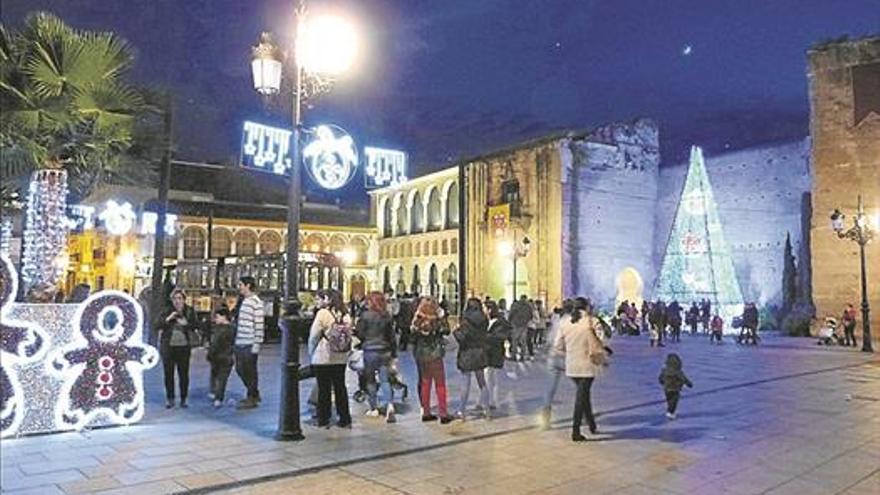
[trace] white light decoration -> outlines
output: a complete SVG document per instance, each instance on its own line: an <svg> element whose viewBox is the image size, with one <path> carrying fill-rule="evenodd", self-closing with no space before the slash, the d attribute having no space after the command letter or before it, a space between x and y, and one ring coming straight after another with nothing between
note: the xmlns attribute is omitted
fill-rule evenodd
<svg viewBox="0 0 880 495"><path fill-rule="evenodd" d="M20 366L42 360L50 343L43 330L38 325L15 318L11 313L17 287L18 276L11 261L5 254L0 254L0 437L7 437L17 433L29 409L25 399L26 395L19 376Z"/></svg>
<svg viewBox="0 0 880 495"><path fill-rule="evenodd" d="M241 162L243 166L274 172L276 174L283 175L289 170L292 164L292 159L290 152L291 131L286 129L272 127L252 122L246 121L243 129Z"/></svg>
<svg viewBox="0 0 880 495"><path fill-rule="evenodd" d="M298 34L296 42L296 55L299 65L306 71L313 74L336 75L348 70L353 64L358 52L358 37L353 24L338 16L323 15L306 18L298 27Z"/></svg>
<svg viewBox="0 0 880 495"><path fill-rule="evenodd" d="M26 292L36 286L49 286L54 287L64 272L59 270L52 261L66 249L67 226L65 220L67 185L67 175L64 170L52 169L34 171L29 188L25 227L23 236L24 246L22 265L22 276Z"/></svg>
<svg viewBox="0 0 880 495"><path fill-rule="evenodd" d="M103 223L108 232L114 235L124 235L131 231L134 226L136 219L136 215L131 204L127 202L118 203L114 200L107 200L105 207L98 216Z"/></svg>
<svg viewBox="0 0 880 495"><path fill-rule="evenodd" d="M405 153L401 151L371 147L364 147L364 153L366 158L365 173L365 187L368 189L399 185L407 182L407 158Z"/></svg>
<svg viewBox="0 0 880 495"><path fill-rule="evenodd" d="M314 180L324 189L333 190L341 188L347 184L355 174L358 162L358 154L354 141L351 136L338 126L332 125L321 125L314 129L314 138L303 150L303 159L307 169Z"/></svg>
<svg viewBox="0 0 880 495"><path fill-rule="evenodd" d="M0 254L10 255L11 241L13 234L13 227L11 215L5 215L0 221Z"/></svg>
<svg viewBox="0 0 880 495"><path fill-rule="evenodd" d="M156 226L158 222L158 213L146 211L141 214L141 223L140 234L145 235L154 235L156 232ZM172 236L176 234L176 229L177 215L166 213L166 219L164 231L167 235Z"/></svg>
<svg viewBox="0 0 880 495"><path fill-rule="evenodd" d="M143 313L137 301L124 292L109 290L96 293L78 306L72 320L71 336L65 345L50 352L44 368L62 382L54 409L54 426L56 430L78 429L99 424L129 424L142 419L144 407L143 371L156 365L158 361L157 349L142 343Z"/></svg>

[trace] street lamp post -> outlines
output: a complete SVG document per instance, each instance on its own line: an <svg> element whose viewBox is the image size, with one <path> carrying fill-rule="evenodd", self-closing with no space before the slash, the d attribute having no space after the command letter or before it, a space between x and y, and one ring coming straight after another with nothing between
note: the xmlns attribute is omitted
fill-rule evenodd
<svg viewBox="0 0 880 495"><path fill-rule="evenodd" d="M502 254L511 254L513 262L512 285L512 301L517 301L517 263L519 258L523 258L527 256L530 250L530 241L528 237L524 236L521 240L517 241L517 234L515 230L513 232L513 243L511 244L507 242L501 245L502 249Z"/></svg>
<svg viewBox="0 0 880 495"><path fill-rule="evenodd" d="M831 216L832 228L839 238L852 240L858 243L860 251L861 285L861 291L862 299L861 303L863 332L862 352L873 352L869 314L869 307L867 291L867 280L865 246L874 238L874 233L864 209L861 195L858 195L858 209L851 228L845 230L845 216L839 209L835 209Z"/></svg>
<svg viewBox="0 0 880 495"><path fill-rule="evenodd" d="M310 25L306 24L304 0L298 0L295 10L295 48L290 57L293 70L292 104L291 169L288 193L286 264L284 291L285 310L282 337L282 369L279 423L275 439L283 441L304 439L300 422L299 385L299 345L294 326L299 317L298 239L301 210L301 175L302 149L300 139L302 132L302 103L307 87L310 97L329 89L329 80L319 76L342 72L351 64L353 56L353 38L350 26L336 18L326 16L316 18ZM252 68L255 91L266 96L279 93L282 79L282 52L272 41L269 33L263 33L259 44L253 48Z"/></svg>

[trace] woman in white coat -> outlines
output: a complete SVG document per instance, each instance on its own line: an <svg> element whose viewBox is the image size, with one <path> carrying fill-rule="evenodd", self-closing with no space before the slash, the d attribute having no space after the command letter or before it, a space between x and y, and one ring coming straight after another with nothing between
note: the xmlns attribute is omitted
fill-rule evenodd
<svg viewBox="0 0 880 495"><path fill-rule="evenodd" d="M590 303L587 299L580 297L572 301L563 311L570 316L561 320L554 344L554 352L565 356L565 374L574 381L577 388L572 426L572 440L576 442L586 441L580 430L583 419L586 418L590 433L598 433L591 405L590 392L593 380L599 374L605 359L605 351L595 332L599 324L596 318L591 315Z"/></svg>

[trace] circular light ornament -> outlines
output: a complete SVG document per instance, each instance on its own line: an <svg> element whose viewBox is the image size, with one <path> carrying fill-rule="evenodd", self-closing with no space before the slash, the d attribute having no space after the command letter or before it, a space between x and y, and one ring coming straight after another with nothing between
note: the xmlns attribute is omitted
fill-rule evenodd
<svg viewBox="0 0 880 495"><path fill-rule="evenodd" d="M358 50L358 43L356 31L353 24L342 17L330 15L321 15L308 18L300 23L296 44L297 63L307 72L315 74L337 75L349 69L354 63Z"/></svg>
<svg viewBox="0 0 880 495"><path fill-rule="evenodd" d="M303 150L303 161L307 170L315 182L321 187L328 190L336 190L345 186L355 175L359 159L358 152L353 139L346 131L336 125L321 125L314 129L314 138Z"/></svg>

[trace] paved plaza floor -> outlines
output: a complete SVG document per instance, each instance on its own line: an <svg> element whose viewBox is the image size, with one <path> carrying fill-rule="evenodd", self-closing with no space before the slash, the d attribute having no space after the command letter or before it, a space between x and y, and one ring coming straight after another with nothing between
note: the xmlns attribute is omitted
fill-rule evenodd
<svg viewBox="0 0 880 495"><path fill-rule="evenodd" d="M500 406L492 420L471 418L444 426L420 421L411 356L401 358L412 392L397 425L362 416L366 406L352 402L355 423L352 429L304 427L305 441L281 444L272 439L278 418L278 349L270 345L260 358L262 405L257 410L213 409L206 398L208 372L202 350L194 354L190 409L164 410L161 369L150 370L146 379L148 401L145 419L135 426L2 440L2 492L12 494L139 494L201 492L287 494L401 493L406 494L577 494L718 493L880 494L880 358L850 349L817 347L812 340L768 336L761 347L710 346L705 338L684 336L682 342L662 349L650 348L645 337L615 337L613 363L592 387L600 434L581 444L572 444L567 421L572 411L573 385L562 383L554 411L554 428L547 432L536 429L535 420L548 377L543 363L508 364L510 375L502 377ZM679 352L695 388L684 392L677 420L664 418L663 393L656 379L667 351ZM451 409L457 404L458 376L451 354L447 359ZM229 382L233 398L241 397L242 385L234 375ZM303 400L314 383L304 381Z"/></svg>

